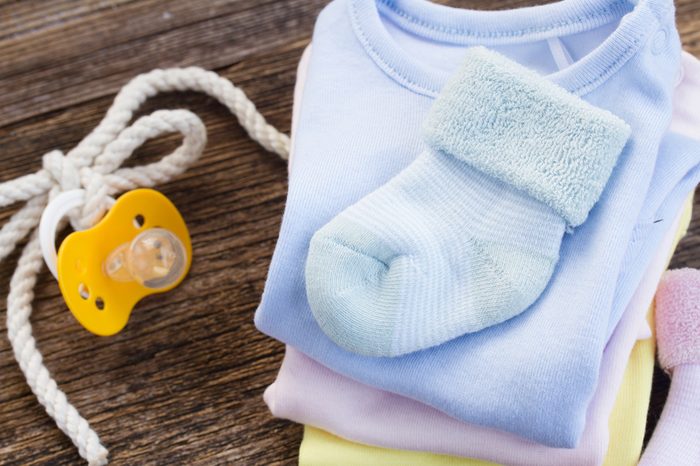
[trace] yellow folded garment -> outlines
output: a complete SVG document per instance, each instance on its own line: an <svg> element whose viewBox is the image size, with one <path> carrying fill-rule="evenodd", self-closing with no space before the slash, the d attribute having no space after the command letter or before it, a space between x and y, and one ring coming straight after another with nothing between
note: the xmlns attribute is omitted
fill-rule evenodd
<svg viewBox="0 0 700 466"><path fill-rule="evenodd" d="M490 466L496 463L424 452L387 449L359 444L342 439L319 429L306 425L304 431L304 437L300 447L299 456L299 466L410 466L414 465L437 466L460 466L464 465L477 466Z"/></svg>
<svg viewBox="0 0 700 466"><path fill-rule="evenodd" d="M650 398L655 358L655 336L636 343L631 354L617 398L609 421L610 435L610 441L604 464L606 466L630 466L637 465L642 449L646 425L646 421ZM654 306L652 302L648 317L650 327L654 334Z"/></svg>

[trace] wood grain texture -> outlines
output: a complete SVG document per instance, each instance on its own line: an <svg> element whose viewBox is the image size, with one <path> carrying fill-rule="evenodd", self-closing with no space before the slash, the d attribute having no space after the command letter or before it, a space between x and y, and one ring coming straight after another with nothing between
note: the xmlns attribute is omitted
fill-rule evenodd
<svg viewBox="0 0 700 466"><path fill-rule="evenodd" d="M142 114L158 108L190 108L204 119L210 139L202 160L177 180L159 188L179 206L191 230L195 260L188 279L173 292L142 301L124 332L112 338L95 338L78 326L65 308L54 280L45 271L40 277L32 322L46 364L76 407L89 420L110 449L112 464L295 464L302 427L271 417L262 401L262 392L274 379L283 354L283 345L257 332L252 323L278 232L287 189L285 164L250 141L224 108L205 96L190 93L160 96L148 102ZM0 1L0 182L39 169L41 155L52 149L68 150L76 145L101 119L115 94L132 76L156 67L196 65L215 70L241 86L273 125L289 132L295 67L325 0L253 0L192 2L186 0ZM0 465L75 465L79 459L69 440L60 433L31 394L11 353L3 317L0 330ZM687 50L700 55L700 5L693 0L678 1L679 27ZM700 267L700 218L696 215L689 234L680 244L672 265ZM456 0L442 3L481 9L506 8L534 4L531 0ZM178 144L177 137L164 137L141 148L135 158L141 161L158 157ZM17 252L0 265L0 291L3 315L9 280L18 256ZM653 422L664 399L667 380L659 373L650 417ZM4 222L14 210L0 210L0 222Z"/></svg>

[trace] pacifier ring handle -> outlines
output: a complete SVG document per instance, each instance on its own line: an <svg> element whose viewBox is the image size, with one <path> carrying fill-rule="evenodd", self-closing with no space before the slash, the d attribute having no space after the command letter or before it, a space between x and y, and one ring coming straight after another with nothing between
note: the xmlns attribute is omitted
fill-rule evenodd
<svg viewBox="0 0 700 466"><path fill-rule="evenodd" d="M70 211L83 205L85 200L85 189L75 189L62 192L48 203L41 216L39 226L39 240L42 254L47 267L57 281L58 280L57 269L56 232L61 221L67 216ZM114 204L115 200L111 197L108 197L110 206Z"/></svg>

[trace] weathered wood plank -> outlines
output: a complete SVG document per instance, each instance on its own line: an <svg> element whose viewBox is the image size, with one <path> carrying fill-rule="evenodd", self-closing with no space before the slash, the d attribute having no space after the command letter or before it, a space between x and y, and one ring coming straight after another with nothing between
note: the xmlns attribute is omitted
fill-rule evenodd
<svg viewBox="0 0 700 466"><path fill-rule="evenodd" d="M45 271L40 278L33 321L34 330L48 367L80 411L87 417L111 449L113 464L295 464L301 427L272 418L261 400L262 391L275 377L284 346L256 332L252 322L279 229L286 189L286 165L251 142L223 107L203 96L188 93L160 96L147 103L142 115L159 108L190 108L204 119L210 140L202 160L175 181L159 188L181 208L192 234L195 259L189 278L173 292L143 301L134 314L126 332L110 339L95 338L78 327L62 304L56 284ZM139 0L29 2L0 0L0 182L40 168L41 155L52 149L70 150L100 121L117 90L136 74L156 67L197 65L216 70L242 87L274 126L288 132L296 63L311 34L316 15L325 2L321 0L248 0L203 2ZM71 443L56 429L27 387L3 335L0 342L0 465L76 464L78 457ZM700 55L700 6L692 0L677 1L679 26L686 48ZM700 217L696 215L689 234L680 244L672 265L700 267ZM545 1L515 0L452 0L441 3L482 9L511 8ZM174 136L147 143L129 163L156 159L179 144ZM0 265L0 296L5 297L18 252ZM665 381L660 373L652 405L661 406ZM0 210L0 222L4 222L13 209ZM0 334L6 334L5 320L0 318Z"/></svg>
<svg viewBox="0 0 700 466"><path fill-rule="evenodd" d="M86 2L79 0L62 0L49 2L38 0L25 0L23 1L6 1L0 2L0 19L4 27L0 32L0 40L16 37L29 33L65 23L84 16L99 14L100 11L122 5L131 0L115 0Z"/></svg>
<svg viewBox="0 0 700 466"><path fill-rule="evenodd" d="M77 18L64 24L6 40L0 42L0 109L0 127L35 115L114 93L126 82L137 74L158 67L186 66L195 65L211 69L225 67L255 53L268 53L278 47L308 39L319 3L300 0L243 0L235 2L193 2L181 0L164 3L156 0L144 0L101 12L98 19L92 15Z"/></svg>

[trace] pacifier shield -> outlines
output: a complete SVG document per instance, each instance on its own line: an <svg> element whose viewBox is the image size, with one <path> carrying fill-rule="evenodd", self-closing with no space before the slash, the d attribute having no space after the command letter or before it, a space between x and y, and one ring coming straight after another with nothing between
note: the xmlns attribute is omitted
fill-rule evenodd
<svg viewBox="0 0 700 466"><path fill-rule="evenodd" d="M185 278L191 264L192 252L190 236L183 218L172 202L162 194L152 189L137 189L123 194L115 203L100 222L92 228L72 233L62 242L57 255L57 270L59 286L66 303L77 320L90 332L104 336L116 334L124 328L135 305L145 296L171 290ZM118 269L121 260L123 264L123 270Z"/></svg>

